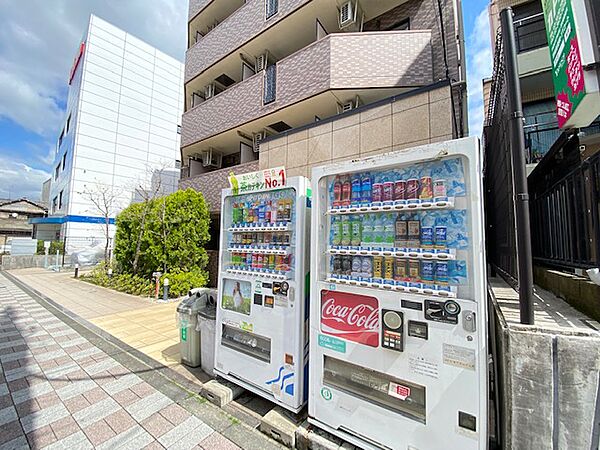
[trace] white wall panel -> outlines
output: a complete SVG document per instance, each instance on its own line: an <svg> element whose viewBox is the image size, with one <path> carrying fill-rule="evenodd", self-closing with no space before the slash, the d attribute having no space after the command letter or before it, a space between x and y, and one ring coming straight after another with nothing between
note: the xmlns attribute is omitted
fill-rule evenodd
<svg viewBox="0 0 600 450"><path fill-rule="evenodd" d="M149 111L144 112L135 107L127 105L122 101L119 109L120 113L119 117L122 117L124 115L128 117L132 117L145 122L149 122L151 116Z"/></svg>
<svg viewBox="0 0 600 450"><path fill-rule="evenodd" d="M135 73L125 70L123 72L122 80L123 85L138 91L143 92L150 92L152 88L153 84L152 80L145 77L141 77Z"/></svg>
<svg viewBox="0 0 600 450"><path fill-rule="evenodd" d="M107 173L96 171L89 169L84 169L76 168L74 171L74 179L77 181L82 181L90 190L94 190L96 184L105 185L112 185L113 176L112 173Z"/></svg>
<svg viewBox="0 0 600 450"><path fill-rule="evenodd" d="M147 69L139 66L133 62L126 60L125 60L123 64L124 70L127 70L134 73L135 74L145 77L151 80L153 79L153 71Z"/></svg>
<svg viewBox="0 0 600 450"><path fill-rule="evenodd" d="M145 53L135 50L135 53L130 51L126 49L124 55L125 61L150 72L151 74L154 70L154 57L149 55L148 54L148 58L144 58L142 54Z"/></svg>
<svg viewBox="0 0 600 450"><path fill-rule="evenodd" d="M119 155L123 155L139 159L145 161L147 157L148 150L146 149L142 150L135 148L123 145L118 143L117 148L115 153Z"/></svg>
<svg viewBox="0 0 600 450"><path fill-rule="evenodd" d="M138 91L140 90L134 90L126 86L122 86L121 91L121 95L135 100L145 105L150 105L152 100L149 92L145 94Z"/></svg>
<svg viewBox="0 0 600 450"><path fill-rule="evenodd" d="M79 123L89 125L100 128L106 131L115 132L117 131L117 123L115 120L111 120L96 116L86 112L80 110L79 119Z"/></svg>
<svg viewBox="0 0 600 450"><path fill-rule="evenodd" d="M120 101L121 105L125 105L138 110L143 113L149 114L151 110L150 105L131 97L123 95Z"/></svg>
<svg viewBox="0 0 600 450"><path fill-rule="evenodd" d="M174 147L175 143L175 139L174 137L170 138L165 138L157 135L151 134L150 134L149 138L149 142L154 143L156 143L162 145L166 147Z"/></svg>
<svg viewBox="0 0 600 450"><path fill-rule="evenodd" d="M90 72L86 73L85 79L85 83L92 83L96 85L100 86L113 92L118 93L120 89L120 79L116 82L106 78L96 73Z"/></svg>
<svg viewBox="0 0 600 450"><path fill-rule="evenodd" d="M87 81L87 76L84 80L84 83L81 89L86 92L91 92L101 97L106 100L115 102L119 102L119 91L112 90L92 82Z"/></svg>
<svg viewBox="0 0 600 450"><path fill-rule="evenodd" d="M79 133L78 138L78 146L81 145L88 147L93 148L97 150L110 153L114 153L115 149L115 143L114 139L109 141L99 139L93 136L87 136Z"/></svg>
<svg viewBox="0 0 600 450"><path fill-rule="evenodd" d="M119 102L116 100L110 100L95 93L90 91L81 91L81 102L88 102L95 105L101 106L116 112L119 110Z"/></svg>
<svg viewBox="0 0 600 450"><path fill-rule="evenodd" d="M124 40L128 34L126 32L105 21L101 19L97 16L92 16L92 34L97 27L111 34L115 39L119 39Z"/></svg>
<svg viewBox="0 0 600 450"><path fill-rule="evenodd" d="M98 54L91 50L86 50L86 62L90 62L96 66L101 66L112 72L121 73L122 67L119 60L117 64L113 59L108 59L100 54Z"/></svg>
<svg viewBox="0 0 600 450"><path fill-rule="evenodd" d="M105 141L115 143L116 131L111 131L105 130L89 124L80 123L78 127L78 132L80 136L88 136L96 138Z"/></svg>
<svg viewBox="0 0 600 450"><path fill-rule="evenodd" d="M152 126L159 127L170 132L176 133L178 124L171 120L165 120L159 117L155 116L151 116L150 123Z"/></svg>
<svg viewBox="0 0 600 450"><path fill-rule="evenodd" d="M120 123L118 129L119 134L134 138L143 141L148 141L149 135L148 130L140 130L136 128Z"/></svg>
<svg viewBox="0 0 600 450"><path fill-rule="evenodd" d="M93 42L88 45L87 54L95 55L103 59L105 62L110 63L116 66L122 66L122 58L117 54ZM93 62L97 63L96 61Z"/></svg>
<svg viewBox="0 0 600 450"><path fill-rule="evenodd" d="M109 152L96 148L86 146L79 144L77 147L77 159L82 156L90 159L99 161L113 163L115 154L114 151Z"/></svg>
<svg viewBox="0 0 600 450"><path fill-rule="evenodd" d="M96 117L100 117L104 119L111 120L116 122L119 116L118 112L111 109L106 108L102 106L87 102L82 101L79 114L88 113Z"/></svg>
<svg viewBox="0 0 600 450"><path fill-rule="evenodd" d="M145 140L136 139L125 135L119 134L116 141L117 145L122 144L129 147L140 150L147 151L148 146L148 142Z"/></svg>
<svg viewBox="0 0 600 450"><path fill-rule="evenodd" d="M164 107L162 106L171 107L176 112L178 108L178 101L177 97L167 95L157 90L153 90L152 94L153 104L160 108Z"/></svg>
<svg viewBox="0 0 600 450"><path fill-rule="evenodd" d="M130 34L126 38L126 43L129 48L133 47L138 49L153 56L157 53L156 49L150 45L136 37Z"/></svg>
<svg viewBox="0 0 600 450"><path fill-rule="evenodd" d="M119 125L125 125L129 127L135 128L136 130L148 132L150 127L147 117L146 120L141 120L124 114L124 111L121 111L118 120Z"/></svg>
<svg viewBox="0 0 600 450"><path fill-rule="evenodd" d="M156 125L151 125L150 129L149 131L151 135L159 136L159 137L171 140L174 140L174 137L176 133L173 129L174 128L173 126L171 130L167 130L163 128Z"/></svg>
<svg viewBox="0 0 600 450"><path fill-rule="evenodd" d="M94 62L87 61L86 72L86 77L90 74L94 74L99 76L106 80L111 81L120 85L121 81L121 69L114 66L115 65L102 66Z"/></svg>
<svg viewBox="0 0 600 450"><path fill-rule="evenodd" d="M99 47L105 51L113 55L112 58L117 62L121 60L123 56L124 49L124 45L123 41L116 39L111 40L107 40L94 34L91 38L90 43L92 46Z"/></svg>
<svg viewBox="0 0 600 450"><path fill-rule="evenodd" d="M155 65L157 69L161 71L161 73L165 72L170 74L174 79L179 79L181 75L181 64L177 63L167 62L157 56L155 59Z"/></svg>
<svg viewBox="0 0 600 450"><path fill-rule="evenodd" d="M181 124L181 112L174 108L170 108L166 110L158 107L154 107L150 110L153 117L157 117L164 120L170 121L177 124Z"/></svg>
<svg viewBox="0 0 600 450"><path fill-rule="evenodd" d="M99 161L96 159L91 159L87 158L80 154L78 154L78 168L81 169L90 170L96 172L102 172L110 174L113 170L114 164L112 160L108 162Z"/></svg>

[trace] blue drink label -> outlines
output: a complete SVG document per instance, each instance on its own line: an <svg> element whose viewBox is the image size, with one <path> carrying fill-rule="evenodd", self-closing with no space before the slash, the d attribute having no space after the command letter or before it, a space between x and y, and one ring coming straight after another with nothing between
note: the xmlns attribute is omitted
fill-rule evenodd
<svg viewBox="0 0 600 450"><path fill-rule="evenodd" d="M434 279L434 263L431 261L421 261L421 279L425 282L431 281L431 283Z"/></svg>
<svg viewBox="0 0 600 450"><path fill-rule="evenodd" d="M435 248L439 249L443 249L447 247L447 227L445 226L436 226L435 229Z"/></svg>
<svg viewBox="0 0 600 450"><path fill-rule="evenodd" d="M436 283L441 284L447 284L449 280L448 267L448 263L446 262L442 262L438 261L435 265L435 279Z"/></svg>
<svg viewBox="0 0 600 450"><path fill-rule="evenodd" d="M434 240L434 231L433 227L426 227L422 226L421 229L421 247L426 248L433 248Z"/></svg>

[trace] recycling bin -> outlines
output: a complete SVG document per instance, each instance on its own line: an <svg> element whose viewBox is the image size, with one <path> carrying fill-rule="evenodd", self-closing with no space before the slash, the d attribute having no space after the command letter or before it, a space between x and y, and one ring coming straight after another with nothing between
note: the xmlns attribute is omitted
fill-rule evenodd
<svg viewBox="0 0 600 450"><path fill-rule="evenodd" d="M197 329L197 315L199 310L204 306L203 299L195 294L186 296L177 307L177 320L179 329L180 343L180 354L181 362L186 365L192 367L197 367L201 364L200 343L201 334Z"/></svg>
<svg viewBox="0 0 600 450"><path fill-rule="evenodd" d="M214 376L215 335L216 311L215 292L215 297L209 297L206 306L200 309L197 319L197 328L200 332L201 336L201 367L203 371L209 375Z"/></svg>

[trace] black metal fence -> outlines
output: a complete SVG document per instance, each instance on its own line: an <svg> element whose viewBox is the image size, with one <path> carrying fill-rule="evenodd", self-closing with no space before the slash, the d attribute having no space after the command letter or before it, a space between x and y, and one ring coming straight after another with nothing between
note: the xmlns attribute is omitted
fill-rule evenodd
<svg viewBox="0 0 600 450"><path fill-rule="evenodd" d="M559 141L543 166L536 168L530 179L529 186L531 198L532 242L534 258L537 262L563 269L599 267L600 261L600 152L582 161L577 161L579 154L579 139L575 135L569 138L564 137ZM574 155L575 164L568 162L564 157L569 154ZM567 173L558 165L569 166Z"/></svg>
<svg viewBox="0 0 600 450"><path fill-rule="evenodd" d="M494 66L488 111L483 132L484 150L484 176L487 258L491 266L514 283L518 280L513 192L512 172L510 154L509 118L506 74L503 54L503 44L500 30L497 35L494 56Z"/></svg>
<svg viewBox="0 0 600 450"><path fill-rule="evenodd" d="M539 13L525 18L514 21L515 35L518 53L523 52L543 47L548 45L545 25L543 13Z"/></svg>

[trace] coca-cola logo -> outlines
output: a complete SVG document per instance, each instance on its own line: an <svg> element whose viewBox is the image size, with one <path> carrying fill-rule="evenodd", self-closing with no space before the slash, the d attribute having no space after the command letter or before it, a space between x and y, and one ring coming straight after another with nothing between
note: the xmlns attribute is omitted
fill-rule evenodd
<svg viewBox="0 0 600 450"><path fill-rule="evenodd" d="M323 333L349 340L374 347L379 347L379 304L377 298L350 293L322 290L321 295L321 329Z"/></svg>

